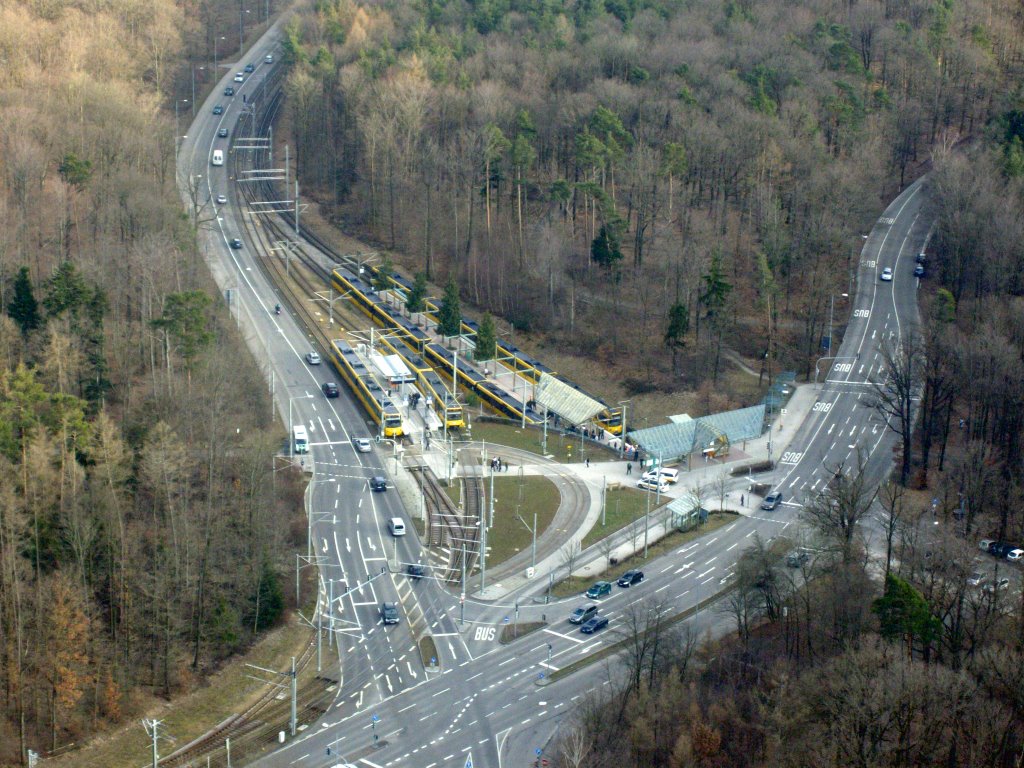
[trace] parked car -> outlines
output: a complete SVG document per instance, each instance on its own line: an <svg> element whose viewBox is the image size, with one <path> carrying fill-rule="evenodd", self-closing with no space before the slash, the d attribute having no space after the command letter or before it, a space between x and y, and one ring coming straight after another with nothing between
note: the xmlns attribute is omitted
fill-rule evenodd
<svg viewBox="0 0 1024 768"><path fill-rule="evenodd" d="M1013 549L1008 553L1007 552L1006 558L1008 561L1016 563L1021 562L1022 557L1024 557L1024 549L1018 547Z"/></svg>
<svg viewBox="0 0 1024 768"><path fill-rule="evenodd" d="M380 613L382 620L385 625L395 624L399 624L399 614L397 604L393 602L382 602L380 605Z"/></svg>
<svg viewBox="0 0 1024 768"><path fill-rule="evenodd" d="M218 104L213 107L212 113L215 115L222 115L224 110L223 105Z"/></svg>
<svg viewBox="0 0 1024 768"><path fill-rule="evenodd" d="M645 576L642 570L634 569L626 572L618 579L617 583L619 587L627 588L640 583L644 581Z"/></svg>
<svg viewBox="0 0 1024 768"><path fill-rule="evenodd" d="M340 396L340 391L338 385L333 382L324 382L322 385L322 391L327 398L336 398Z"/></svg>
<svg viewBox="0 0 1024 768"><path fill-rule="evenodd" d="M801 567L809 561L810 557L808 553L804 551L797 551L789 553L787 557L786 562L787 566L795 568Z"/></svg>
<svg viewBox="0 0 1024 768"><path fill-rule="evenodd" d="M996 541L991 544L989 548L989 553L1000 558L1006 558L1011 551L1017 548L1016 545L1000 541Z"/></svg>
<svg viewBox="0 0 1024 768"><path fill-rule="evenodd" d="M987 580L988 576L987 572L980 570L975 570L967 577L967 583L969 586L978 587L982 586Z"/></svg>
<svg viewBox="0 0 1024 768"><path fill-rule="evenodd" d="M317 351L311 351L306 354L305 358L308 364L313 365L319 365L321 362L321 358Z"/></svg>
<svg viewBox="0 0 1024 768"><path fill-rule="evenodd" d="M387 489L387 480L382 476L373 476L369 482L371 490L375 492L385 492Z"/></svg>
<svg viewBox="0 0 1024 768"><path fill-rule="evenodd" d="M990 548L993 544L998 543L997 540L989 539L986 538L979 541L979 549L983 551L988 552Z"/></svg>
<svg viewBox="0 0 1024 768"><path fill-rule="evenodd" d="M264 58L265 63L269 64L273 63L273 55L271 54L267 54Z"/></svg>
<svg viewBox="0 0 1024 768"><path fill-rule="evenodd" d="M594 599L607 595L611 593L612 585L609 581L599 581L594 584L586 591L585 596L589 598Z"/></svg>
<svg viewBox="0 0 1024 768"><path fill-rule="evenodd" d="M890 282L893 280L893 272L891 268L887 267L882 270L879 277L881 281Z"/></svg>
<svg viewBox="0 0 1024 768"><path fill-rule="evenodd" d="M233 86L227 86L224 90L224 95L229 97L234 96L235 92L235 90Z"/></svg>
<svg viewBox="0 0 1024 768"><path fill-rule="evenodd" d="M569 622L575 624L583 624L597 614L599 607L595 604L586 604L579 607L569 616Z"/></svg>
<svg viewBox="0 0 1024 768"><path fill-rule="evenodd" d="M407 567L406 572L410 579L416 581L420 580L425 575L425 569L423 565L419 564L409 564Z"/></svg>
<svg viewBox="0 0 1024 768"><path fill-rule="evenodd" d="M355 438L353 442L357 451L363 453L369 453L372 449L372 445L369 438L361 437L359 438Z"/></svg>
<svg viewBox="0 0 1024 768"><path fill-rule="evenodd" d="M641 479L641 480L637 482L636 487L643 490L656 491L660 493L666 493L668 490L668 484L664 482L659 482L652 479L650 480Z"/></svg>
<svg viewBox="0 0 1024 768"><path fill-rule="evenodd" d="M926 261L926 253L922 251L917 254L915 258L915 262L919 264L924 264Z"/></svg>
<svg viewBox="0 0 1024 768"><path fill-rule="evenodd" d="M592 634L608 626L609 621L607 617L595 615L581 626L580 633L587 634Z"/></svg>
<svg viewBox="0 0 1024 768"><path fill-rule="evenodd" d="M1001 577L985 584L983 590L988 593L996 593L1004 590L1008 588L1010 583L1008 577Z"/></svg>
<svg viewBox="0 0 1024 768"><path fill-rule="evenodd" d="M766 496L760 506L760 509L768 511L775 510L782 502L784 497L782 493L778 491L774 491Z"/></svg>
<svg viewBox="0 0 1024 768"><path fill-rule="evenodd" d="M218 129L217 134L219 138L227 138L229 135L229 131L227 127L222 127Z"/></svg>
<svg viewBox="0 0 1024 768"><path fill-rule="evenodd" d="M230 242L230 247L236 250L241 249L243 246L242 240L239 238L233 238Z"/></svg>

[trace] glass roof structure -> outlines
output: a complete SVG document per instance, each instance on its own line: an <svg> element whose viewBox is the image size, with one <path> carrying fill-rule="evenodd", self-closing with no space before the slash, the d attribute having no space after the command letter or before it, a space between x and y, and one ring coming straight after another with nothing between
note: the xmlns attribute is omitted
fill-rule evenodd
<svg viewBox="0 0 1024 768"><path fill-rule="evenodd" d="M571 424L576 425L586 422L606 408L603 404L575 388L546 373L542 373L536 388L535 401Z"/></svg>
<svg viewBox="0 0 1024 768"><path fill-rule="evenodd" d="M763 432L766 405L760 405L658 426L632 432L630 436L648 455L660 457L664 461L672 461L708 447L720 436L725 436L732 443L759 437Z"/></svg>

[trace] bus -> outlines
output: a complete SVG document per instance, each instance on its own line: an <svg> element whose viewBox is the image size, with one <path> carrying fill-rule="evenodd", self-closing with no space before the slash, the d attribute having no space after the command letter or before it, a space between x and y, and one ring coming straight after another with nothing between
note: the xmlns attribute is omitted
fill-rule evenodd
<svg viewBox="0 0 1024 768"><path fill-rule="evenodd" d="M293 453L298 454L305 454L309 452L309 446L306 428L302 425L294 425L292 432Z"/></svg>
<svg viewBox="0 0 1024 768"><path fill-rule="evenodd" d="M223 166L224 162L224 155L222 150L217 149L213 151L211 163L214 166Z"/></svg>

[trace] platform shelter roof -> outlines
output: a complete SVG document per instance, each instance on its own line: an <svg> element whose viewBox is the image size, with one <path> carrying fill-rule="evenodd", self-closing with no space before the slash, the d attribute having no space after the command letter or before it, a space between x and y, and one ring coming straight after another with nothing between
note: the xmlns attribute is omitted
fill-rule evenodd
<svg viewBox="0 0 1024 768"><path fill-rule="evenodd" d="M535 400L550 412L556 413L560 418L574 425L583 424L605 409L603 404L573 387L546 373L542 373L536 389Z"/></svg>
<svg viewBox="0 0 1024 768"><path fill-rule="evenodd" d="M672 461L709 446L719 435L724 434L732 444L760 436L764 426L765 407L763 403L756 406L686 420L673 418L673 423L631 432L630 436L648 455L660 457L664 461Z"/></svg>

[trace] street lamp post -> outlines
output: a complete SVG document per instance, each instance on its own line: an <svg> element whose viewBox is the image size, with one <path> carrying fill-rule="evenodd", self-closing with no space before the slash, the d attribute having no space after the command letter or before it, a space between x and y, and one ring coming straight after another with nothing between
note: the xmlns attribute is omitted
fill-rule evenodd
<svg viewBox="0 0 1024 768"><path fill-rule="evenodd" d="M828 331L828 353L830 356L833 348L832 334L834 314L834 300L835 294L830 292L830 309ZM849 294L847 293L842 293L841 298L847 298Z"/></svg>
<svg viewBox="0 0 1024 768"><path fill-rule="evenodd" d="M175 159L175 173L177 173L178 153L180 136L179 113L179 104L182 103L188 104L189 100L187 99L175 99L175 135L174 139Z"/></svg>
<svg viewBox="0 0 1024 768"><path fill-rule="evenodd" d="M625 452L626 425L627 407L631 402L629 399L624 401L619 401L618 404L621 408L621 434L619 456L620 454L620 459L624 458Z"/></svg>
<svg viewBox="0 0 1024 768"><path fill-rule="evenodd" d="M221 37L214 36L214 69L217 70L218 68L218 61L217 46L218 40L226 40L226 36L219 36Z"/></svg>
<svg viewBox="0 0 1024 768"><path fill-rule="evenodd" d="M192 79L192 112L193 118L195 115L195 74L197 67L193 63L192 68ZM199 66L198 68L201 72L205 70L205 66Z"/></svg>

